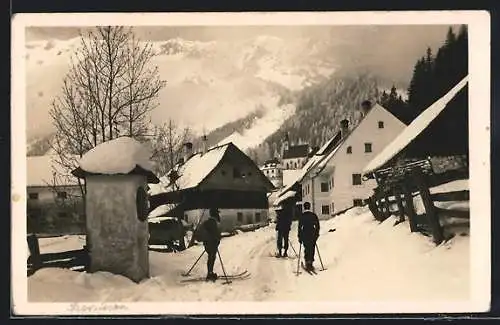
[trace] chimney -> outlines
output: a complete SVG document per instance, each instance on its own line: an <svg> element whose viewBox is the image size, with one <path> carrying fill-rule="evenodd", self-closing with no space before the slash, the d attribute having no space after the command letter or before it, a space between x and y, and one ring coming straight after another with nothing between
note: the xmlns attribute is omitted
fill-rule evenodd
<svg viewBox="0 0 500 325"><path fill-rule="evenodd" d="M193 152L193 144L190 142L188 142L184 144L184 162L188 162L186 161L192 156Z"/></svg>
<svg viewBox="0 0 500 325"><path fill-rule="evenodd" d="M373 106L372 102L368 100L366 100L361 103L362 113L363 117L366 116Z"/></svg>
<svg viewBox="0 0 500 325"><path fill-rule="evenodd" d="M340 123L341 134L341 138L342 138L346 137L349 131L349 121L347 119L343 119Z"/></svg>
<svg viewBox="0 0 500 325"><path fill-rule="evenodd" d="M203 135L202 140L202 154L205 154L206 153L208 149L208 145L207 136L205 135Z"/></svg>

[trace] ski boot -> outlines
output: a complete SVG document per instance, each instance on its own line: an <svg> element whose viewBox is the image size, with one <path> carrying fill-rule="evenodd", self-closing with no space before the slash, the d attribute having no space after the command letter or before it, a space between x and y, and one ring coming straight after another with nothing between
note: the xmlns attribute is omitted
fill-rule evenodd
<svg viewBox="0 0 500 325"><path fill-rule="evenodd" d="M314 271L314 267L312 263L313 262L306 262L306 270L309 271Z"/></svg>
<svg viewBox="0 0 500 325"><path fill-rule="evenodd" d="M282 256L284 257L288 257L287 251L286 250Z"/></svg>
<svg viewBox="0 0 500 325"><path fill-rule="evenodd" d="M282 254L280 249L276 254L275 257L279 258L282 257Z"/></svg>
<svg viewBox="0 0 500 325"><path fill-rule="evenodd" d="M208 273L206 277L206 281L210 281L214 282L218 279L218 275L216 273L212 272L213 273Z"/></svg>

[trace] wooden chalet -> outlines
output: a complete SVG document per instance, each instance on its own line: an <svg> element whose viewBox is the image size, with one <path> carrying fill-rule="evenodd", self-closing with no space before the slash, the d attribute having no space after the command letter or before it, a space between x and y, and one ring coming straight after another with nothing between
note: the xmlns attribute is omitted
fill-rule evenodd
<svg viewBox="0 0 500 325"><path fill-rule="evenodd" d="M232 143L222 145L196 153L192 153L192 144L188 143L185 147L186 151L185 158L161 180L160 186L153 186L154 190L150 197L150 211L163 208L167 205L172 207L162 215L168 217L177 217L193 224L197 224L203 219L208 217L208 208L215 207L219 209L221 218L221 227L223 231L230 231L241 225L263 223L267 222L269 205L267 197L267 193L274 189L273 185L254 162L244 153Z"/></svg>

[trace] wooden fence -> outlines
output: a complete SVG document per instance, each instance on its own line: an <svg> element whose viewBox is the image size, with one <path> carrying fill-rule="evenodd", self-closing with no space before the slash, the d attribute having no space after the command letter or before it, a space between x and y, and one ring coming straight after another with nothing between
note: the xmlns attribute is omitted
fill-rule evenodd
<svg viewBox="0 0 500 325"><path fill-rule="evenodd" d="M373 196L368 199L368 205L375 218L379 221L383 221L394 214L399 218L396 224L403 222L408 218L411 232L420 232L431 235L435 244L439 246L445 239L443 228L439 217L448 215L457 218L469 218L469 211L445 209L436 206L436 202L463 201L469 200L469 191L465 190L431 194L430 188L459 179L468 178L467 171L461 170L454 170L438 174L434 173L429 159L427 159L396 167L387 168L374 173L378 184ZM420 196L425 210L425 214L417 214L413 201L416 196Z"/></svg>

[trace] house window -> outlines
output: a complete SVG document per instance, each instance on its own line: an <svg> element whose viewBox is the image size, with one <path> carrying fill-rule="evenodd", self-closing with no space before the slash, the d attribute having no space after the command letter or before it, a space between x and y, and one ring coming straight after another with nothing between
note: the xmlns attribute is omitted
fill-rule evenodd
<svg viewBox="0 0 500 325"><path fill-rule="evenodd" d="M237 168L233 168L233 178L241 178L242 176L241 171Z"/></svg>
<svg viewBox="0 0 500 325"><path fill-rule="evenodd" d="M347 149L347 154L352 154L352 146L348 146Z"/></svg>
<svg viewBox="0 0 500 325"><path fill-rule="evenodd" d="M28 196L29 194L29 199L34 200L38 200L39 198L39 193L29 193Z"/></svg>
<svg viewBox="0 0 500 325"><path fill-rule="evenodd" d="M363 201L360 199L353 199L353 205L356 206L361 206L363 205Z"/></svg>
<svg viewBox="0 0 500 325"><path fill-rule="evenodd" d="M370 143L365 143L365 153L369 153L372 152L372 144Z"/></svg>
<svg viewBox="0 0 500 325"><path fill-rule="evenodd" d="M286 164L286 168L289 169L290 169L290 166L288 162Z"/></svg>
<svg viewBox="0 0 500 325"><path fill-rule="evenodd" d="M260 222L261 220L261 213L259 212L255 212L255 220L256 222Z"/></svg>
<svg viewBox="0 0 500 325"><path fill-rule="evenodd" d="M384 128L384 122L383 121L379 121L378 124L378 128L380 129Z"/></svg>
<svg viewBox="0 0 500 325"><path fill-rule="evenodd" d="M352 174L352 184L355 185L361 185L361 174Z"/></svg>
<svg viewBox="0 0 500 325"><path fill-rule="evenodd" d="M321 188L321 192L328 192L329 190L328 183L323 183L323 182L320 184Z"/></svg>
<svg viewBox="0 0 500 325"><path fill-rule="evenodd" d="M322 213L323 215L327 215L330 214L330 206L328 205L322 205Z"/></svg>
<svg viewBox="0 0 500 325"><path fill-rule="evenodd" d="M67 197L67 192L63 191L59 192L57 192L57 198L64 199L68 198Z"/></svg>
<svg viewBox="0 0 500 325"><path fill-rule="evenodd" d="M297 169L297 162L294 162L294 168Z"/></svg>
<svg viewBox="0 0 500 325"><path fill-rule="evenodd" d="M239 212L237 212L237 220L238 222L242 222L243 220L243 213Z"/></svg>
<svg viewBox="0 0 500 325"><path fill-rule="evenodd" d="M247 222L248 224L252 224L253 222L253 216L250 214L248 214L247 217Z"/></svg>
<svg viewBox="0 0 500 325"><path fill-rule="evenodd" d="M332 201L331 205L331 209L332 213L336 210L334 208L334 204Z"/></svg>

